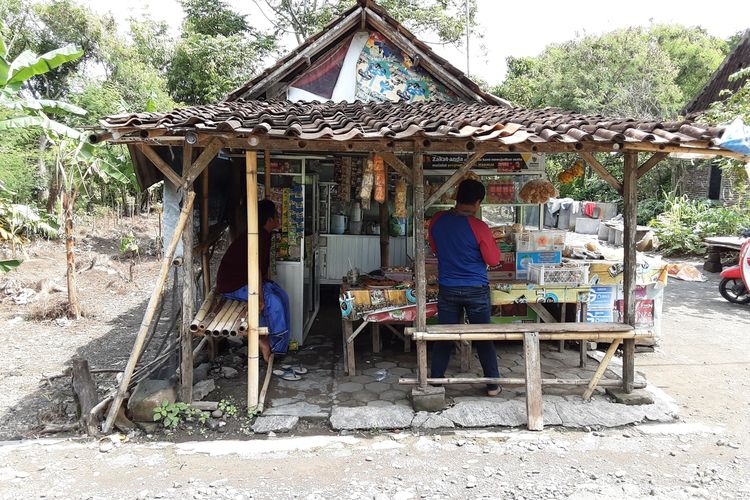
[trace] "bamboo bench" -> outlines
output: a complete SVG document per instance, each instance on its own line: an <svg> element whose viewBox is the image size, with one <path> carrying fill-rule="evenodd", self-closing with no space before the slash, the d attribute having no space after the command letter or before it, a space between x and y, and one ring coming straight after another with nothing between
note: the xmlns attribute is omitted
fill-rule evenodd
<svg viewBox="0 0 750 500"><path fill-rule="evenodd" d="M190 329L195 336L228 337L247 336L247 302L243 301L230 300L216 294L211 290L198 311L190 325ZM259 335L267 335L267 328L263 327L259 329Z"/></svg>
<svg viewBox="0 0 750 500"><path fill-rule="evenodd" d="M413 327L405 327L405 335L413 337L417 345L419 378L401 378L399 384L464 384L469 383L511 385L525 385L528 426L529 430L543 430L542 405L542 385L588 385L582 399L589 400L597 386L621 386L621 381L601 381L602 377L621 342L626 339L653 338L652 333L637 333L631 325L620 323L539 323L537 324L478 324L428 325L425 332L419 332ZM524 341L525 378L427 378L426 341L480 341L483 340L494 340ZM606 354L591 379L542 379L541 374L541 358L539 340L606 341L611 342ZM635 384L635 387L642 388L645 384Z"/></svg>

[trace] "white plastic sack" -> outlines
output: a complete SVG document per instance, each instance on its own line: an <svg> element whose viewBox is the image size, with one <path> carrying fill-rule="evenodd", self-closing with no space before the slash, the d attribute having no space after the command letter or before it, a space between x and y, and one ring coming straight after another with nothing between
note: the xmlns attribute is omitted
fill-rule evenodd
<svg viewBox="0 0 750 500"><path fill-rule="evenodd" d="M743 154L750 155L750 127L744 124L741 118L739 117L732 121L724 131L721 137L719 144L723 148Z"/></svg>

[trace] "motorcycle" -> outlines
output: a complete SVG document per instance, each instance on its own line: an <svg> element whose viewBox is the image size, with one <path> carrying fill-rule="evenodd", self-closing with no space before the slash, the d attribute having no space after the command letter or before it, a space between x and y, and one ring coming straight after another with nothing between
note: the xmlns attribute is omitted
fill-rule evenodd
<svg viewBox="0 0 750 500"><path fill-rule="evenodd" d="M746 304L750 303L750 237L741 245L738 265L733 266L725 269L720 273L722 279L719 285L719 290L722 296L730 302L740 304Z"/></svg>

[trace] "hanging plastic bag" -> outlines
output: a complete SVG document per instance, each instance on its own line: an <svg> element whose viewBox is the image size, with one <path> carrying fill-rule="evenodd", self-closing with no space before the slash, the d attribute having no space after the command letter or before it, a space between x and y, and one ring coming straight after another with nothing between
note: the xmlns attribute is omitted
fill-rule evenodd
<svg viewBox="0 0 750 500"><path fill-rule="evenodd" d="M739 116L726 127L719 141L719 145L723 148L746 155L750 155L750 126L745 125Z"/></svg>
<svg viewBox="0 0 750 500"><path fill-rule="evenodd" d="M394 202L395 210L394 216L398 218L403 218L407 217L407 182L403 179L399 179L396 185L395 190L395 198Z"/></svg>

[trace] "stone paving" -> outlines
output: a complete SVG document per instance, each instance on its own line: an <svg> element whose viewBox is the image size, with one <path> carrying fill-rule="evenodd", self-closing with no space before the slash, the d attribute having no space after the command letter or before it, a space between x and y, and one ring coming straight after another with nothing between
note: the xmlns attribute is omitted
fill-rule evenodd
<svg viewBox="0 0 750 500"><path fill-rule="evenodd" d="M460 427L525 427L526 421L524 386L504 387L502 393L494 397L486 397L483 384L446 385L446 409L433 413L413 412L410 397L412 386L399 384L399 377L416 377L416 353L402 353L402 343L384 336L385 347L381 353L372 354L369 334L363 333L357 340L357 375L344 375L339 333L326 334L317 329L309 335L304 348L288 356L279 363L301 364L310 371L299 381L287 381L274 377L263 414L258 418L253 429L259 433L290 431L296 421L281 417L324 420L336 431L411 428L430 430ZM677 407L666 395L657 392L654 403L635 406L614 403L602 389L597 389L591 401L586 403L580 398L586 386L544 387L544 421L546 426L560 426L572 428L597 428L622 426L642 422L669 422L677 418ZM592 353L585 368L578 367L579 355L577 350L557 351L557 343L542 343L542 370L544 378L590 378L596 369L603 353L596 351ZM524 378L524 364L521 342L498 342L497 347L501 377ZM481 376L481 369L476 354L472 355L469 373L461 373L458 354L454 354L446 376ZM615 359L605 374L605 379L618 379L619 360Z"/></svg>

